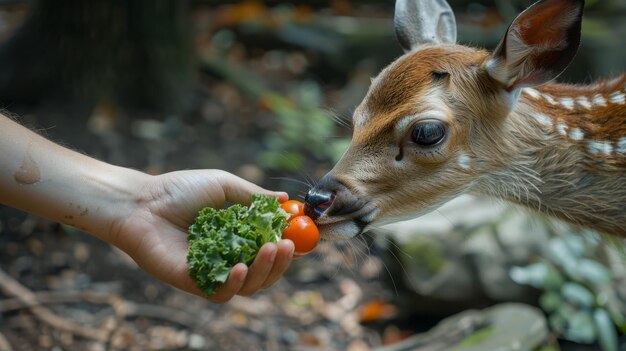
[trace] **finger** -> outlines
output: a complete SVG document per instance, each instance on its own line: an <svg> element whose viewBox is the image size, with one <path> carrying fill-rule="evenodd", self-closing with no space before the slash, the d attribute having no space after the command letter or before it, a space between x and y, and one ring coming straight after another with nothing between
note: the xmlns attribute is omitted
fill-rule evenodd
<svg viewBox="0 0 626 351"><path fill-rule="evenodd" d="M271 271L269 275L265 281L262 285L262 289L267 288L272 285L281 278L284 273L290 265L292 261L294 253L294 243L290 240L282 240L278 243L278 247L275 261Z"/></svg>
<svg viewBox="0 0 626 351"><path fill-rule="evenodd" d="M282 202L287 201L289 197L287 193L267 190L257 185L227 172L221 172L217 179L224 192L226 202L237 203L246 205L250 203L252 194L263 194L278 197L279 201Z"/></svg>
<svg viewBox="0 0 626 351"><path fill-rule="evenodd" d="M178 275L177 277L170 280L165 281L171 281L173 286L189 293L205 298L208 297L198 288L197 283L190 278L186 269L183 274Z"/></svg>
<svg viewBox="0 0 626 351"><path fill-rule="evenodd" d="M268 243L262 246L262 247L250 268L248 277L238 294L245 296L251 295L259 290L268 277L274 265L277 252L277 245L273 243Z"/></svg>
<svg viewBox="0 0 626 351"><path fill-rule="evenodd" d="M224 303L228 301L240 290L244 283L248 272L248 268L244 263L239 263L233 267L226 282L217 290L216 294L209 297L208 296L208 300L213 302L220 303Z"/></svg>

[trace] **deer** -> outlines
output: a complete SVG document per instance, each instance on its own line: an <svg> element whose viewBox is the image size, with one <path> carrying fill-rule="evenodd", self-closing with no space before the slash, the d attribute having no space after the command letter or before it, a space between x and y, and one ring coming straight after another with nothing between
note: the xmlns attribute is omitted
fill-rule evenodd
<svg viewBox="0 0 626 351"><path fill-rule="evenodd" d="M540 0L523 11L514 19L493 51L456 44L456 18L446 0L396 0L394 16L395 33L404 53L373 78L368 91L352 115L352 136L349 147L328 173L312 186L305 197L304 212L315 220L324 239L331 240L349 239L375 226L420 216L465 193L500 199L567 222L575 226L589 228L605 234L626 237L626 74L582 86L552 82L570 65L580 45L584 0Z"/></svg>

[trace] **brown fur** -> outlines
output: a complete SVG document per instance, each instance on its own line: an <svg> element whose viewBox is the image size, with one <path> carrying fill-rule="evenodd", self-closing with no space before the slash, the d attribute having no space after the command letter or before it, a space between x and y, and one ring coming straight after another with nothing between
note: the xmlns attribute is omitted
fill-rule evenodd
<svg viewBox="0 0 626 351"><path fill-rule="evenodd" d="M608 106L583 107L576 105L572 110L561 104L555 105L524 92L516 99L486 73L484 66L489 56L487 52L458 45L424 46L409 53L387 67L374 81L366 97L355 113L355 127L352 145L331 173L350 189L356 196L376 205L379 211L376 220L394 219L424 213L464 192L475 192L511 201L550 215L609 234L626 236L626 155L613 151L610 155L590 153L589 140L609 142L614 146L626 133L626 104L610 103L608 95L625 89L626 77L587 86L548 84L535 89L541 94L549 95L555 99L585 96L591 101L595 94L603 94ZM396 125L408 116L417 115L433 109L440 111L442 121L448 125L448 138L442 146L432 150L420 150L408 140L409 127L397 136ZM584 135L583 140L576 140L557 131L557 123L564 123L569 131L579 127ZM445 80L436 82L431 79L432 71L447 71L450 75ZM538 112L551 119L553 125L544 125L537 120Z"/></svg>
<svg viewBox="0 0 626 351"><path fill-rule="evenodd" d="M587 139L617 142L621 137L626 136L626 104L609 103L609 94L626 91L626 74L615 79L590 85L549 84L536 89L557 98L568 97L586 97L590 100L598 93L607 100L606 106L594 106L590 109L579 106L572 110L567 109L560 106L555 106L542 99L538 100L535 105L538 110L553 116L558 120L573 128L578 127L584 131ZM617 162L626 162L626 154L621 157L617 157Z"/></svg>

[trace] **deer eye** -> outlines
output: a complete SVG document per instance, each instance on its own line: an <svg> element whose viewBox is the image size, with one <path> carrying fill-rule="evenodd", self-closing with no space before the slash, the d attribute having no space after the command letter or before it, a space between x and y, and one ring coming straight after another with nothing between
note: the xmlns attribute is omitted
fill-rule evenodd
<svg viewBox="0 0 626 351"><path fill-rule="evenodd" d="M434 146L441 142L444 138L446 133L446 129L443 123L436 121L425 121L421 122L414 126L411 137L412 141L417 145L427 147Z"/></svg>

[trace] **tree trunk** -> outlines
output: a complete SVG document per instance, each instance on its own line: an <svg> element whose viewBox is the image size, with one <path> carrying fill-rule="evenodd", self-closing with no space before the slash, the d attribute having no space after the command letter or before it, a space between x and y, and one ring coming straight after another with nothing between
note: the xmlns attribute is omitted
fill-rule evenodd
<svg viewBox="0 0 626 351"><path fill-rule="evenodd" d="M29 15L20 29L0 49L0 102L5 106L16 106L46 102L66 104L92 105L101 99L107 99L124 108L155 112L172 112L184 107L188 102L194 79L195 70L193 58L190 20L187 1L167 0L36 0L33 5Z"/></svg>

